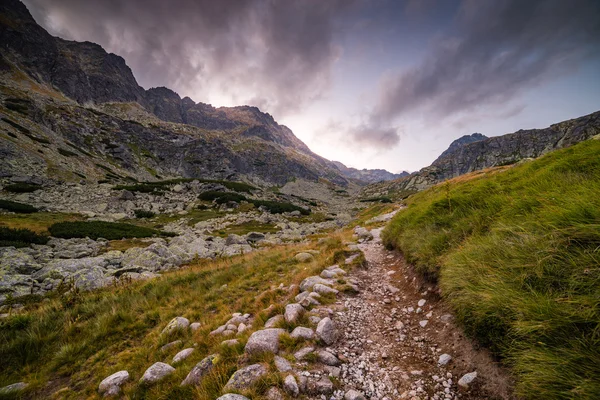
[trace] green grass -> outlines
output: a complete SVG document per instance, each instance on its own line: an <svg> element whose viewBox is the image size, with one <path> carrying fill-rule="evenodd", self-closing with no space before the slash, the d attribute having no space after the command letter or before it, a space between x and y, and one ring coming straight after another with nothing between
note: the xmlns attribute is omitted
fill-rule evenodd
<svg viewBox="0 0 600 400"><path fill-rule="evenodd" d="M273 224L269 224L261 223L258 221L249 221L240 224L234 225L230 225L223 230L217 233L220 236L226 236L232 234L244 235L251 232L272 233L277 232L282 229Z"/></svg>
<svg viewBox="0 0 600 400"><path fill-rule="evenodd" d="M38 209L30 205L22 203L5 200L0 199L0 209L12 212L19 213L24 213L26 214L38 212Z"/></svg>
<svg viewBox="0 0 600 400"><path fill-rule="evenodd" d="M153 229L145 227L124 223L119 223L99 221L77 221L73 222L61 222L51 225L48 230L52 236L60 238L83 238L88 237L92 239L103 238L109 240L118 240L124 238L143 238L155 236L171 236L171 234Z"/></svg>
<svg viewBox="0 0 600 400"><path fill-rule="evenodd" d="M255 207L265 207L270 213L277 214L288 212L299 211L303 215L308 215L312 212L310 210L300 207L290 203L282 202L269 201L259 200L248 200L253 203Z"/></svg>
<svg viewBox="0 0 600 400"><path fill-rule="evenodd" d="M50 238L48 236L40 235L28 229L14 229L0 226L0 247L7 246L21 247L25 247L31 244L46 244Z"/></svg>
<svg viewBox="0 0 600 400"><path fill-rule="evenodd" d="M39 185L24 183L13 183L15 184L11 184L4 186L3 190L8 192L17 193L30 193L40 189L43 188Z"/></svg>
<svg viewBox="0 0 600 400"><path fill-rule="evenodd" d="M26 228L38 233L48 234L48 227L58 222L73 221L78 221L83 219L82 215L74 214L41 212L26 214L8 214L2 215L0 222L0 226L4 226L17 229Z"/></svg>
<svg viewBox="0 0 600 400"><path fill-rule="evenodd" d="M517 377L517 392L525 398L538 399L600 399L600 234L600 140L590 140L572 147L551 153L535 161L509 168L503 172L492 171L459 178L414 195L408 201L408 209L399 212L384 232L385 244L399 248L418 270L433 279L438 279L443 293L449 301L467 332L489 347L512 367Z"/></svg>
<svg viewBox="0 0 600 400"><path fill-rule="evenodd" d="M237 193L224 192L216 191L208 191L200 194L198 197L200 200L209 201L214 201L218 204L223 204L231 201L238 202L238 203L242 201L247 200L245 196Z"/></svg>
<svg viewBox="0 0 600 400"><path fill-rule="evenodd" d="M155 216L155 213L151 211L139 209L135 209L134 212L136 218L151 218Z"/></svg>
<svg viewBox="0 0 600 400"><path fill-rule="evenodd" d="M123 369L128 370L132 379L124 386L125 398L161 399L182 398L211 400L220 396L222 387L237 368L244 364L243 347L251 331L239 336L241 344L227 349L219 344L225 338L209 336L209 332L225 322L233 312L251 313L257 320L252 330L258 329L271 314L264 311L271 304L284 304L291 294L284 290L271 288L283 284L299 283L306 276L320 272L338 248L308 246L321 252L312 263L298 265L293 258L294 254L308 247L304 244L260 251L235 258L200 262L185 269L166 273L155 280L144 282L120 282L116 285L97 291L74 294L66 289L42 302L28 303L22 313L0 320L0 386L24 380L32 385L27 398L56 398L67 399L96 398L99 381L110 374ZM169 362L178 350L195 345L195 350L168 378L149 388L138 387L137 382L147 367L158 361ZM179 386L194 365L208 355L219 353L219 361L213 373L197 388ZM180 315L203 324L199 331L176 334L170 337L161 337L160 332L173 317ZM271 372L265 381L247 393L249 398L260 398L270 384L281 385L281 380L272 365L272 357L255 357L250 360L269 363ZM175 339L183 340L183 346L161 354L159 347ZM51 394L61 388L60 394Z"/></svg>
<svg viewBox="0 0 600 400"><path fill-rule="evenodd" d="M390 198L386 197L373 197L371 198L361 199L360 202L370 202L389 203L393 203L393 202Z"/></svg>

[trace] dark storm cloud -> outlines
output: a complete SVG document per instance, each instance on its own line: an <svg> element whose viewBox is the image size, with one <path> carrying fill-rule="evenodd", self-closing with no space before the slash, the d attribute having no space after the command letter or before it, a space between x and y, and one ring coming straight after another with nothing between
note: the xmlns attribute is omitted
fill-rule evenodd
<svg viewBox="0 0 600 400"><path fill-rule="evenodd" d="M363 151L366 148L377 150L389 150L400 142L400 135L397 128L393 128L374 124L362 124L355 126L348 126L343 124L338 121L330 121L317 133L320 136L331 138L335 138L336 145Z"/></svg>
<svg viewBox="0 0 600 400"><path fill-rule="evenodd" d="M422 62L411 69L388 75L381 82L379 98L370 118L381 123L399 117L422 112L430 118L434 117L443 118L458 112L474 110L482 106L504 106L524 91L551 78L577 68L583 61L600 54L600 2L596 0L503 0L491 1L467 0L462 2L455 17L453 30L436 40Z"/></svg>
<svg viewBox="0 0 600 400"><path fill-rule="evenodd" d="M96 41L108 50L123 56L132 68L139 82L145 87L165 85L181 93L193 95L195 101L204 101L203 92L220 93L241 103L250 101L279 116L300 109L309 102L323 95L330 85L330 69L341 51L334 44L337 16L348 5L346 1L318 1L307 3L303 1L247 0L126 0L83 1L79 0L25 0L35 18L54 34L78 40Z"/></svg>

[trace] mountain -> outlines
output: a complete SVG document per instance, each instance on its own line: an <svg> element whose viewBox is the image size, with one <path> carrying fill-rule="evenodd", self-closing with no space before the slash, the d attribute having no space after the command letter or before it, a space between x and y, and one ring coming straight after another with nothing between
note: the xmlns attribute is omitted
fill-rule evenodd
<svg viewBox="0 0 600 400"><path fill-rule="evenodd" d="M448 148L448 149L443 152L434 163L439 160L444 158L449 155L457 152L463 147L468 144L487 139L488 137L480 133L474 133L470 135L465 135L460 138L453 141Z"/></svg>
<svg viewBox="0 0 600 400"><path fill-rule="evenodd" d="M554 124L547 128L541 129L520 130L510 134L488 138L480 134L466 135L455 141L431 165L400 179L365 188L363 193L367 196L382 195L392 191L404 195L425 189L438 183L467 173L493 167L514 164L522 160L536 158L554 150L567 147L600 134L600 111L588 115Z"/></svg>
<svg viewBox="0 0 600 400"><path fill-rule="evenodd" d="M360 169L346 167L342 162L332 161L344 177L365 183L374 183L384 181L388 181L401 178L409 175L409 173L405 171L399 174L395 174L383 169Z"/></svg>
<svg viewBox="0 0 600 400"><path fill-rule="evenodd" d="M296 177L316 181L322 178L342 186L349 184L335 164L315 154L286 127L277 123L270 115L250 106L216 108L208 104L195 102L188 97L182 98L169 88L159 87L146 90L140 86L123 58L107 52L95 43L69 41L54 37L37 24L23 3L17 0L4 0L0 5L0 41L4 44L0 50L0 113L2 118L0 140L1 168L4 175L25 175L54 179L121 180L125 179L148 180L174 176L243 179L266 185L282 185Z"/></svg>

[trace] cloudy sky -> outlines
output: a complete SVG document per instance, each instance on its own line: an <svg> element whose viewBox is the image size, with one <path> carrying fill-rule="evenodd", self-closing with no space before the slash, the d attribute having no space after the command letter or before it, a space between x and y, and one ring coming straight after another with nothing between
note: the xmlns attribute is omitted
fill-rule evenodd
<svg viewBox="0 0 600 400"><path fill-rule="evenodd" d="M107 0L90 2L78 0L24 0L36 20L52 34L68 39L97 42L109 51L124 57L142 87L168 86L183 96L218 106L254 104L291 128L312 150L325 157L358 168L384 168L393 172L417 170L431 163L455 138L475 132L493 136L529 128L538 128L600 110L600 1L594 0L254 0Z"/></svg>

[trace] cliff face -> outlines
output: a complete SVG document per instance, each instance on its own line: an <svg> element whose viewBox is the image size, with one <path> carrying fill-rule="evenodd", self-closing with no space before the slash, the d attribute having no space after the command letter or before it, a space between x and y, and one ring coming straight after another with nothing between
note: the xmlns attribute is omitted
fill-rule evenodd
<svg viewBox="0 0 600 400"><path fill-rule="evenodd" d="M520 130L514 133L488 138L477 138L469 143L461 138L462 143L455 142L437 159L429 166L397 182L398 188L405 190L421 190L440 182L470 172L496 166L512 164L527 158L536 158L550 151L569 146L600 134L600 111L589 115L551 125L550 127L543 129Z"/></svg>
<svg viewBox="0 0 600 400"><path fill-rule="evenodd" d="M324 178L345 186L347 181L332 163L316 155L286 127L277 123L271 115L249 106L215 108L209 104L197 103L187 97L182 99L172 90L162 87L145 90L137 84L132 72L121 57L108 53L96 43L67 41L52 36L36 23L24 5L19 0L4 0L0 5L0 93L3 135L0 139L1 149L7 158L0 163L7 174L30 170L42 175L53 174L58 170L78 171L73 155L66 163L64 153L57 150L61 146L75 145L84 152L77 155L78 159L101 158L92 162L88 160L87 165L112 164L110 168L121 171L111 175L141 179L167 175L235 177L246 177L268 183L282 184L297 177L314 180ZM88 171L91 176L104 175L105 170ZM31 143L29 135L43 140Z"/></svg>

